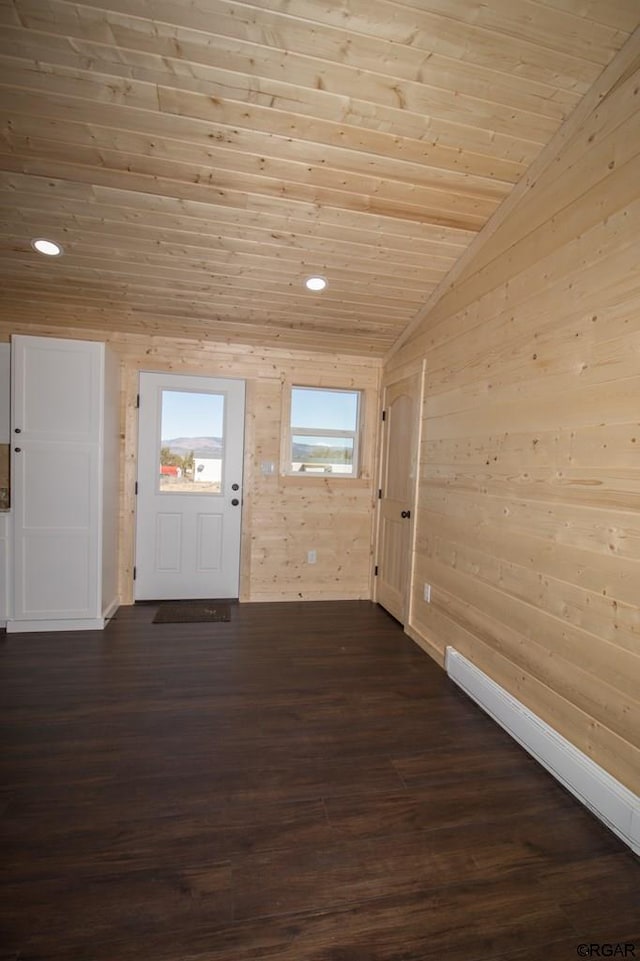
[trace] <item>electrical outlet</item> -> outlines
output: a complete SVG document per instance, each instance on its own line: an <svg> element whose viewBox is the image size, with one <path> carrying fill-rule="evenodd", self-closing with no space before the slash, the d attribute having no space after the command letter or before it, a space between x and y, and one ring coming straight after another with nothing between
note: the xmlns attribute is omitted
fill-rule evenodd
<svg viewBox="0 0 640 961"><path fill-rule="evenodd" d="M426 583L425 582L423 595L425 603L431 603L431 585Z"/></svg>
<svg viewBox="0 0 640 961"><path fill-rule="evenodd" d="M315 564L317 561L317 553L315 549L307 551L307 564Z"/></svg>

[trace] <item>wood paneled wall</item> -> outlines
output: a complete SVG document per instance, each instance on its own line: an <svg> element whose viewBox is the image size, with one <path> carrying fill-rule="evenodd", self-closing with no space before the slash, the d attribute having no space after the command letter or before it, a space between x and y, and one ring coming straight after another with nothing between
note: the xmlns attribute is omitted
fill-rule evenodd
<svg viewBox="0 0 640 961"><path fill-rule="evenodd" d="M403 345L387 359L387 378L418 357L427 357L427 375L410 633L439 659L451 644L629 788L640 793L640 157L640 37L636 33L537 165L531 176L478 242ZM423 582L432 583L432 604L422 601Z"/></svg>
<svg viewBox="0 0 640 961"><path fill-rule="evenodd" d="M254 347L118 333L106 335L99 332L7 323L0 325L0 340L13 333L106 340L122 358L122 468L119 587L122 604L133 602L132 574L135 552L135 493L137 438L136 398L139 370L167 371L246 379L247 386L245 449L245 478L241 559L241 600L358 599L370 597L374 483L376 455L380 360ZM357 479L311 477L299 478L280 476L281 421L285 394L291 384L362 389L365 393L361 477ZM271 461L277 466L275 475L262 475L261 463ZM316 549L317 564L307 564L307 550Z"/></svg>

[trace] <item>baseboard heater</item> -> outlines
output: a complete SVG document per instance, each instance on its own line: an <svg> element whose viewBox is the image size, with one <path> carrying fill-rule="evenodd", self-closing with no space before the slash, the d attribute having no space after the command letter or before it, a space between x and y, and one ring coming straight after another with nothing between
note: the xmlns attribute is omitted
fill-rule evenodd
<svg viewBox="0 0 640 961"><path fill-rule="evenodd" d="M461 688L580 801L640 857L640 798L624 786L532 712L452 647L446 647L445 668L452 680Z"/></svg>

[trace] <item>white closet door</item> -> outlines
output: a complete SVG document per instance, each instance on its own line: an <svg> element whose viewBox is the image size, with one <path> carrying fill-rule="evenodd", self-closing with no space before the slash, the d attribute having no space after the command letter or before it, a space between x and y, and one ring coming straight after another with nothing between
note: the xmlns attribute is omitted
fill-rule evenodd
<svg viewBox="0 0 640 961"><path fill-rule="evenodd" d="M13 338L13 397L12 446L14 530L14 620L96 617L99 604L98 559L99 550L100 466L99 462L101 383L101 344L45 338L19 337Z"/></svg>

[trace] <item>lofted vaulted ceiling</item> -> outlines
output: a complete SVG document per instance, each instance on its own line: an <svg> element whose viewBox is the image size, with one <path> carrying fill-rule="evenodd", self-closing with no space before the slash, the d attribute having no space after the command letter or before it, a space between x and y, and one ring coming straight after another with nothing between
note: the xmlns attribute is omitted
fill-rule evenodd
<svg viewBox="0 0 640 961"><path fill-rule="evenodd" d="M639 0L165 0L0 0L1 106L0 176L2 316L7 320L64 327L127 331L381 355L392 345L640 21ZM33 237L46 237L63 243L64 256L45 259L30 247ZM317 272L330 282L323 294L307 293L302 281Z"/></svg>

